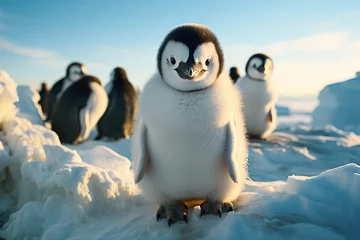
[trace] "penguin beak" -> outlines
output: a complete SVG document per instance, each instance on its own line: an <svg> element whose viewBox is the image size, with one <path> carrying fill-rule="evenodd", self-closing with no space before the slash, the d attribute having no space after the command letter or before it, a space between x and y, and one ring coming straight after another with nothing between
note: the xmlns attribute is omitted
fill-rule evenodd
<svg viewBox="0 0 360 240"><path fill-rule="evenodd" d="M264 65L262 65L258 67L257 70L262 73L266 72L265 71L265 69Z"/></svg>
<svg viewBox="0 0 360 240"><path fill-rule="evenodd" d="M203 69L201 63L191 64L181 62L178 67L178 68L175 69L178 74L180 78L189 80L193 80L199 78L206 70Z"/></svg>

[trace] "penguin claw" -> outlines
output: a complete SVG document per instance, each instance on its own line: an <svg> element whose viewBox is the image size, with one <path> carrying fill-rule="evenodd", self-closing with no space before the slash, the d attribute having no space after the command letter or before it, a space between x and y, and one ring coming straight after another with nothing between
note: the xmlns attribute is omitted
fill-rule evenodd
<svg viewBox="0 0 360 240"><path fill-rule="evenodd" d="M156 216L157 221L158 221L163 218L167 218L168 224L169 227L178 221L185 221L187 224L188 222L187 212L188 208L183 202L179 201L175 201L177 202L172 202L168 204L162 205L161 205L157 211Z"/></svg>
<svg viewBox="0 0 360 240"><path fill-rule="evenodd" d="M232 203L228 202L212 201L206 200L205 202L200 205L201 209L200 217L207 214L211 214L218 215L221 219L223 211L224 212L228 212L233 211L233 207Z"/></svg>
<svg viewBox="0 0 360 240"><path fill-rule="evenodd" d="M187 224L188 222L187 213L184 213L183 215L183 219Z"/></svg>
<svg viewBox="0 0 360 240"><path fill-rule="evenodd" d="M173 221L174 220L170 219L169 218L168 223L169 228L171 225L172 223L173 225Z"/></svg>

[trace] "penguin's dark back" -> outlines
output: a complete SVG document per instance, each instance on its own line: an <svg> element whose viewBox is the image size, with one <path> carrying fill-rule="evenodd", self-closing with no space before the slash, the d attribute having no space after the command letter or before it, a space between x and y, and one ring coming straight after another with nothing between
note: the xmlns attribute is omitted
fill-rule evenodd
<svg viewBox="0 0 360 240"><path fill-rule="evenodd" d="M101 85L101 82L95 77L89 75L82 78L68 87L58 101L55 108L53 112L52 123L52 128L58 135L62 143L68 143L72 144L77 140L81 132L80 117L79 119L80 110L86 106L89 97L92 92L90 84L94 82Z"/></svg>
<svg viewBox="0 0 360 240"><path fill-rule="evenodd" d="M135 115L137 111L137 101L138 95L135 89L131 83L127 80L121 79L113 81L112 88L109 93L109 102L108 107L106 111L98 123L98 130L100 135L109 137L122 138L126 135L131 134L133 126Z"/></svg>
<svg viewBox="0 0 360 240"><path fill-rule="evenodd" d="M53 111L54 111L55 105L57 100L57 96L61 91L63 87L64 83L65 80L66 82L66 78L61 78L63 79L58 80L52 87L49 93L47 101L48 102L47 106L48 105L47 121L51 120Z"/></svg>

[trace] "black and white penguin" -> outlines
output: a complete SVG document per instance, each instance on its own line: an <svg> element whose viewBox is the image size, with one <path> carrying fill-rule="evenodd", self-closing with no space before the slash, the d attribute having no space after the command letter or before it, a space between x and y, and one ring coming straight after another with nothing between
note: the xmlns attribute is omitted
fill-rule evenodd
<svg viewBox="0 0 360 240"><path fill-rule="evenodd" d="M87 75L78 80L66 89L62 95L58 100L52 115L52 130L58 134L59 138L62 143L75 144L81 143L87 139L90 133L106 110L108 103L108 98L105 89L103 88L99 79L93 76Z"/></svg>
<svg viewBox="0 0 360 240"><path fill-rule="evenodd" d="M128 79L127 73L124 69L120 67L116 67L112 72L110 77L110 81L105 87L109 99L109 103L106 111L97 124L98 136L96 139L101 139L102 137L106 137L111 139L116 140L123 138L127 139L132 135L133 127L135 121L135 117L137 112L137 99L138 95L135 89Z"/></svg>
<svg viewBox="0 0 360 240"><path fill-rule="evenodd" d="M237 67L231 67L229 73L231 80L232 78L233 83L236 83L241 77L239 71Z"/></svg>
<svg viewBox="0 0 360 240"><path fill-rule="evenodd" d="M157 219L167 218L169 225L179 220L187 221L187 199L200 201L201 214L216 214L221 216L221 212L232 211L232 203L240 196L247 176L247 144L241 107L241 94L230 79L228 72L224 70L224 57L218 41L213 32L205 26L194 24L186 24L175 28L164 39L159 49L157 59L158 71L145 85L139 99L139 110L132 143L132 160L135 179L144 194L147 198L160 206L157 212Z"/></svg>
<svg viewBox="0 0 360 240"><path fill-rule="evenodd" d="M251 56L246 65L246 76L240 79L236 84L241 89L243 100L243 107L247 131L249 138L261 138L259 139L267 138L275 129L277 125L277 114L275 106L278 97L275 83L271 79L273 71L273 62L271 58L264 54L258 53Z"/></svg>
<svg viewBox="0 0 360 240"><path fill-rule="evenodd" d="M41 106L42 110L43 113L46 114L48 113L48 102L49 88L47 84L48 83L43 82L41 85L41 88L39 92L40 100L38 102L39 105Z"/></svg>
<svg viewBox="0 0 360 240"><path fill-rule="evenodd" d="M81 63L77 62L73 62L68 65L68 66L66 70L66 74L65 77L57 81L52 87L49 93L48 100L48 112L47 116L46 121L51 123L53 110L57 101L60 97L63 92L72 84L87 74L87 70L85 66Z"/></svg>

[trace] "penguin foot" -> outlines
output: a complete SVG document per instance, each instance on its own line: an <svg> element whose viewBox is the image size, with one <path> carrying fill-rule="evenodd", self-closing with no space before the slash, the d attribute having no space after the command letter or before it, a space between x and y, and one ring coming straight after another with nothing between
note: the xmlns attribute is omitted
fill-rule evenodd
<svg viewBox="0 0 360 240"><path fill-rule="evenodd" d="M163 218L167 218L169 227L173 224L178 221L184 221L188 223L187 213L188 207L181 201L174 201L174 202L163 204L165 205L160 205L159 209L157 211L156 217L158 221Z"/></svg>
<svg viewBox="0 0 360 240"><path fill-rule="evenodd" d="M261 135L252 135L248 134L248 136L247 134L248 140L260 140L263 139L259 136Z"/></svg>
<svg viewBox="0 0 360 240"><path fill-rule="evenodd" d="M214 201L207 200L200 205L201 210L200 217L207 214L212 214L217 215L220 217L221 217L223 212L228 212L233 211L233 204L230 202L228 202Z"/></svg>

